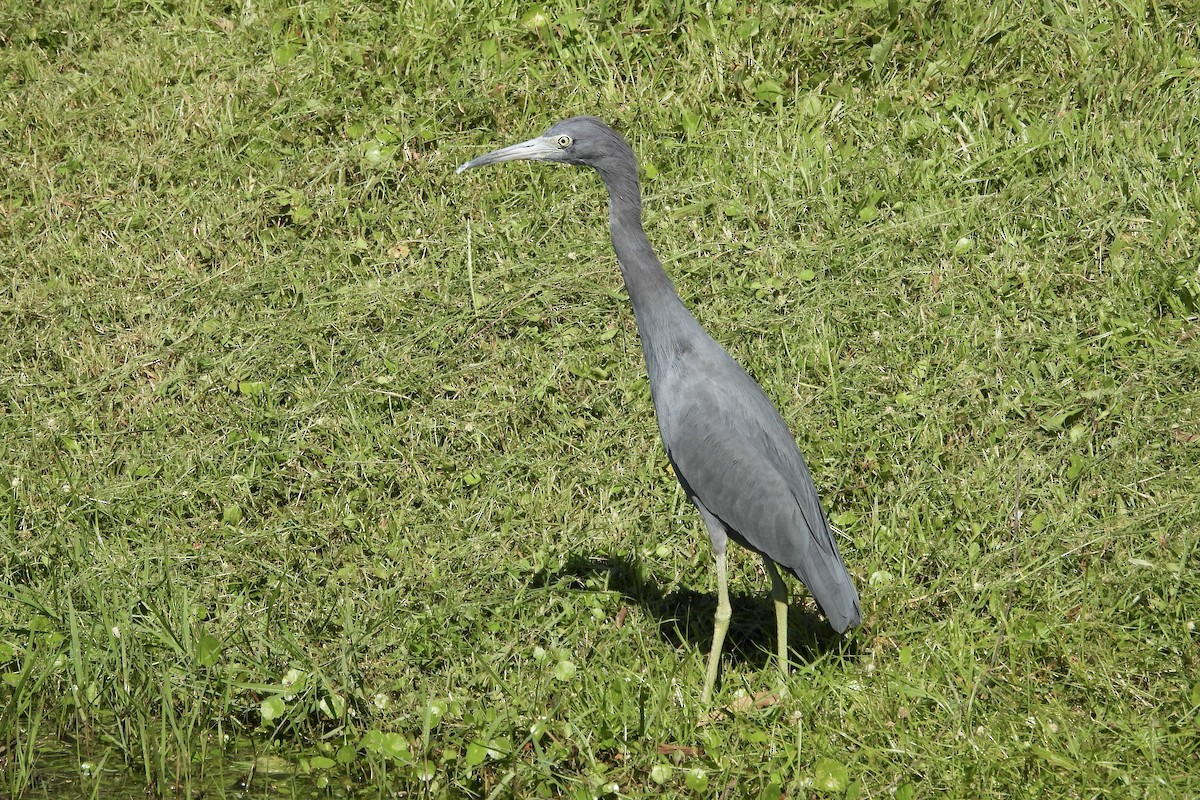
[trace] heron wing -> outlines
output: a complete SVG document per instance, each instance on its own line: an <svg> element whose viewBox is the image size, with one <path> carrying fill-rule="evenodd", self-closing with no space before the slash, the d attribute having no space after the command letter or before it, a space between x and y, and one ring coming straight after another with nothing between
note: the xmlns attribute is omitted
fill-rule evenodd
<svg viewBox="0 0 1200 800"><path fill-rule="evenodd" d="M840 632L860 620L858 596L831 533L806 464L788 427L756 382L713 341L713 348L676 362L655 399L664 445L685 491L719 519L733 539L787 568L806 585L832 624Z"/></svg>

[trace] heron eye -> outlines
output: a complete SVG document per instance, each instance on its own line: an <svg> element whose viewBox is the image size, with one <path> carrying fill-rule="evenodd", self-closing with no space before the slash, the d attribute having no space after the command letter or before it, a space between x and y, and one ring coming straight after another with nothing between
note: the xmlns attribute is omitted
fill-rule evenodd
<svg viewBox="0 0 1200 800"><path fill-rule="evenodd" d="M564 134L557 137L556 142L560 149L565 149L572 144L572 140L570 136Z"/></svg>

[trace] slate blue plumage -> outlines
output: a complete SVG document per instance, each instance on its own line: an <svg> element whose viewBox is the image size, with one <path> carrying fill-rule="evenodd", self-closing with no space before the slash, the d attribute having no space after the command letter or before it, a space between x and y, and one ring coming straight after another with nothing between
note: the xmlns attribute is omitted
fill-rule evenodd
<svg viewBox="0 0 1200 800"><path fill-rule="evenodd" d="M787 590L775 566L780 565L807 586L833 628L841 634L862 621L859 597L823 514L810 473L786 423L755 381L709 336L683 304L643 232L636 157L626 142L611 128L595 117L576 117L555 124L540 137L489 153L464 164L457 171L512 160L537 160L592 167L600 174L610 197L610 235L634 311L646 362L653 402L666 452L684 491L699 511L712 541L718 573L718 607L703 696L708 701L716 678L722 645L730 617L726 571L726 546L728 538L762 555L771 581L777 619L779 669L787 677Z"/></svg>

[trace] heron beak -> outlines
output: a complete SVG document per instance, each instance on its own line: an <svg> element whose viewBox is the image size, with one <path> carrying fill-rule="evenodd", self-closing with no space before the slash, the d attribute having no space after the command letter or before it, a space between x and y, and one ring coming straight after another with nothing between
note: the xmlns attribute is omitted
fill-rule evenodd
<svg viewBox="0 0 1200 800"><path fill-rule="evenodd" d="M539 137L524 142L499 149L478 157L459 166L456 170L456 174L469 169L515 160L548 160L562 152L559 146L552 140L543 137Z"/></svg>

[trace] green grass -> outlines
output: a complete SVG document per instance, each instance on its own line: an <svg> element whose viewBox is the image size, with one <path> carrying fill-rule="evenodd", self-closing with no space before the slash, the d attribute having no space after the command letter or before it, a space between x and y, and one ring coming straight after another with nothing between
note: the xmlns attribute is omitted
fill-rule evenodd
<svg viewBox="0 0 1200 800"><path fill-rule="evenodd" d="M1200 9L1193 0L986 5L952 0L800 4L602 3L583 13L566 4L261 2L15 3L0 8L0 743L6 794L35 796L62 751L92 766L79 791L99 790L114 768L165 793L231 785L220 770L305 772L331 791L465 796L1185 797L1200 794L1200 587L1195 560L1200 524ZM775 688L768 581L747 553L731 559L735 619L717 699L725 718L698 703L716 591L708 544L658 444L637 335L607 238L603 188L591 172L514 164L456 177L456 164L580 112L616 123L644 160L647 232L697 317L759 378L797 434L862 593L865 624L843 643L829 636L796 589L790 697L755 709L738 699Z"/></svg>

